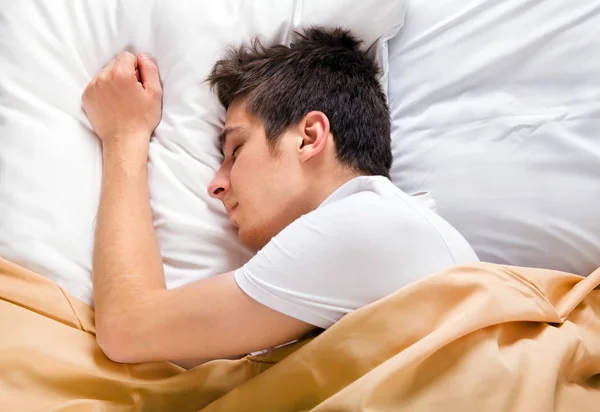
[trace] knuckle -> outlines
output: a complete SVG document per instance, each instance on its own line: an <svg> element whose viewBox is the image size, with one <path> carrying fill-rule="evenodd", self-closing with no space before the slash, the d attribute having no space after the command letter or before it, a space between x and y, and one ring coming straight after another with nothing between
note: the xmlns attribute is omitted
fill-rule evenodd
<svg viewBox="0 0 600 412"><path fill-rule="evenodd" d="M129 72L126 68L119 66L115 66L111 71L110 75L110 79L114 81L122 81L128 79L130 76Z"/></svg>
<svg viewBox="0 0 600 412"><path fill-rule="evenodd" d="M110 74L111 79L121 79L123 76L123 70L119 67L118 66L111 69Z"/></svg>

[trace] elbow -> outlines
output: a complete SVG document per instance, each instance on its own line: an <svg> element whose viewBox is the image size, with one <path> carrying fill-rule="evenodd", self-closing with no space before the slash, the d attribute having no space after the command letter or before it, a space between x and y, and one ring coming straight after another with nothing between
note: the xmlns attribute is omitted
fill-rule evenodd
<svg viewBox="0 0 600 412"><path fill-rule="evenodd" d="M126 328L123 324L125 322L104 319L96 317L96 339L99 346L106 356L111 360L118 363L137 363L142 361L135 357L138 352L130 329Z"/></svg>

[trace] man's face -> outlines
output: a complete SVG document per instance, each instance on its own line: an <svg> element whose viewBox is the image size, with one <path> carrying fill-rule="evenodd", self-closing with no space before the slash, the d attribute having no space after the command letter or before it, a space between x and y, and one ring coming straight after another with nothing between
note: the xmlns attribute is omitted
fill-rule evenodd
<svg viewBox="0 0 600 412"><path fill-rule="evenodd" d="M222 135L224 161L208 188L210 195L222 201L229 215L231 222L237 227L240 240L250 248L261 249L269 240L297 218L310 210L305 194L305 186L298 155L301 139L292 132L285 132L274 148L269 145L262 122L246 112L245 104L242 100L229 106Z"/></svg>

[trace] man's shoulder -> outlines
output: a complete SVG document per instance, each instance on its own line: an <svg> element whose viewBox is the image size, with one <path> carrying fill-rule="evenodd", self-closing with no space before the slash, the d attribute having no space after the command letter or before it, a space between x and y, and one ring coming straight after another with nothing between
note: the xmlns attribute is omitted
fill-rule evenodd
<svg viewBox="0 0 600 412"><path fill-rule="evenodd" d="M368 244L374 247L363 249L367 253L387 253L391 250L410 250L414 252L421 251L429 255L433 253L440 256L448 254L458 261L462 261L465 256L470 262L475 255L466 241L454 227L429 207L429 203L417 197L411 196L398 189L389 181L380 179L369 182L362 182L362 188L346 188L345 193L335 198L331 198L317 209L304 217L305 229L310 231L316 228L324 240L323 244L335 248L355 249Z"/></svg>
<svg viewBox="0 0 600 412"><path fill-rule="evenodd" d="M343 226L349 229L374 229L374 225L381 224L380 229L387 230L399 225L421 225L428 227L429 208L422 202L404 193L388 180L382 177L365 177L360 180L353 180L336 192L319 207L306 216L310 219L322 219L334 224Z"/></svg>

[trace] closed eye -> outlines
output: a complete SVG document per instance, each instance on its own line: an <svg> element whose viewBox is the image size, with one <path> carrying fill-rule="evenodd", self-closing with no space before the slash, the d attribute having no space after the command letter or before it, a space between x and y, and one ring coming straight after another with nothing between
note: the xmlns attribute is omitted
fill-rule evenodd
<svg viewBox="0 0 600 412"><path fill-rule="evenodd" d="M232 152L231 156L234 161L235 161L235 158L236 160L238 150L240 149L242 145L237 145L239 146L236 146Z"/></svg>

